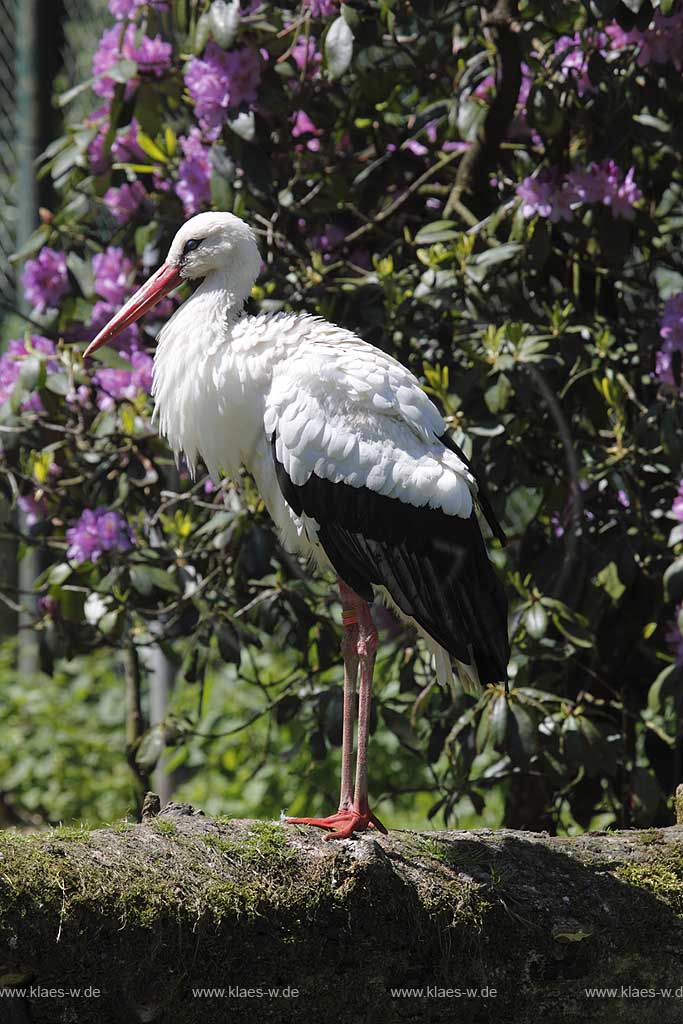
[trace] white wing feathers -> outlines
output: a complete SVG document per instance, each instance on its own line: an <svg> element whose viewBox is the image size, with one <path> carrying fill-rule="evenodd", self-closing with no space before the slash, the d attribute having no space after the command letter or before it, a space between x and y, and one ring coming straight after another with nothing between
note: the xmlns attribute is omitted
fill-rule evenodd
<svg viewBox="0 0 683 1024"><path fill-rule="evenodd" d="M442 509L447 514L469 517L472 510L472 494L476 494L476 483L464 463L437 439L446 430L444 420L411 373L390 357L359 340L346 337L343 342L325 343L319 341L300 347L296 355L282 362L275 372L264 415L264 426L268 438L276 431L276 455L294 484L302 487L313 473L332 482L361 487L415 505Z"/></svg>

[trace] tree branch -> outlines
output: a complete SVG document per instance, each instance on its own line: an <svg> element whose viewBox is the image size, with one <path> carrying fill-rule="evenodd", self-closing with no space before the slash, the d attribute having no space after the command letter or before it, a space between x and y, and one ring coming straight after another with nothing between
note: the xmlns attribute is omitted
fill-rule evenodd
<svg viewBox="0 0 683 1024"><path fill-rule="evenodd" d="M500 146L506 136L514 115L522 82L521 61L522 56L518 35L519 26L517 22L518 13L516 0L497 0L494 10L483 17L483 26L489 32L497 51L497 87L481 131L469 150L465 152L459 165L455 183L443 212L445 219L453 212L460 212L459 207L463 196L470 195L477 198L488 188L488 173L495 165Z"/></svg>
<svg viewBox="0 0 683 1024"><path fill-rule="evenodd" d="M23 1009L28 1021L173 1021L177 1024L261 1021L285 1024L303 1019L418 1021L430 1024L458 1019L523 1024L558 1020L558 1006L565 1024L593 1021L647 1024L673 1019L664 999L591 999L587 990L600 986L675 990L681 983L683 884L683 827L559 837L508 830L400 832L326 844L319 831L272 822L210 820L187 805L173 804L140 825L121 824L95 832L64 828L31 835L0 831L0 1020ZM468 998L440 995L436 989L473 989ZM340 968L347 979L340 1012ZM221 988L223 993L199 994L197 988Z"/></svg>

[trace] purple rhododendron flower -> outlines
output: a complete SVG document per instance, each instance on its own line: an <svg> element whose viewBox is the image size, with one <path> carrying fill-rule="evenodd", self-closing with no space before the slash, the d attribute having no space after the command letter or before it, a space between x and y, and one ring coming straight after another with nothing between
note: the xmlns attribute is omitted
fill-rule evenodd
<svg viewBox="0 0 683 1024"><path fill-rule="evenodd" d="M574 192L561 180L555 169L544 169L535 177L527 177L516 189L517 194L522 200L521 214L527 219L537 215L555 222L571 219L571 205L575 198Z"/></svg>
<svg viewBox="0 0 683 1024"><path fill-rule="evenodd" d="M291 51L291 56L300 71L304 71L307 78L312 78L319 73L322 63L322 55L317 48L317 43L315 37L301 35L297 39Z"/></svg>
<svg viewBox="0 0 683 1024"><path fill-rule="evenodd" d="M105 140L107 133L107 127L106 125L99 129L97 133L89 145L87 152L89 165L94 174L102 174L107 170L110 164L109 154L105 149Z"/></svg>
<svg viewBox="0 0 683 1024"><path fill-rule="evenodd" d="M683 352L683 292L679 292L668 299L664 306L660 328L660 336L673 348Z"/></svg>
<svg viewBox="0 0 683 1024"><path fill-rule="evenodd" d="M165 9L167 6L166 0L109 0L109 9L112 16L119 20L134 18L141 7L146 6L153 6L159 9Z"/></svg>
<svg viewBox="0 0 683 1024"><path fill-rule="evenodd" d="M210 149L203 144L200 130L196 127L192 127L188 136L178 138L183 154L183 159L180 163L175 190L182 202L186 216L192 216L209 202L211 191L210 187L211 171Z"/></svg>
<svg viewBox="0 0 683 1024"><path fill-rule="evenodd" d="M600 163L593 163L587 168L576 168L561 179L556 169L544 169L535 177L526 178L515 190L522 200L522 215L527 218L537 215L555 221L562 219L569 220L573 210L582 203L600 203L611 208L613 216L631 220L635 215L634 204L642 197L642 193L635 183L633 167L624 175L614 160L606 160Z"/></svg>
<svg viewBox="0 0 683 1024"><path fill-rule="evenodd" d="M670 624L666 632L665 637L667 643L675 659L676 665L683 665L683 636L678 624L678 617L683 606L679 604L676 610L676 614L677 618Z"/></svg>
<svg viewBox="0 0 683 1024"><path fill-rule="evenodd" d="M159 76L168 68L172 55L172 46L158 35L153 39L143 35L138 46L136 46L136 28L134 24L128 24L124 30L118 25L105 31L100 40L92 62L92 70L96 80L93 84L93 92L108 99L113 96L116 82L105 73L122 59L135 61L141 71ZM125 95L129 98L138 83L133 80L127 83Z"/></svg>
<svg viewBox="0 0 683 1024"><path fill-rule="evenodd" d="M109 246L102 253L98 253L93 256L92 264L95 281L94 286L96 294L110 303L115 305L123 302L130 289L130 281L133 268L133 264L120 247Z"/></svg>
<svg viewBox="0 0 683 1024"><path fill-rule="evenodd" d="M170 64L172 56L172 47L170 43L166 42L158 34L153 39L147 36L143 36L132 58L136 61L140 70L148 74L152 74L157 77L161 76Z"/></svg>
<svg viewBox="0 0 683 1024"><path fill-rule="evenodd" d="M410 152L416 156L420 156L424 155L428 152L428 148L417 140L415 139L405 141L401 148Z"/></svg>
<svg viewBox="0 0 683 1024"><path fill-rule="evenodd" d="M117 304L112 304L106 301L98 301L92 306L90 322L87 326L87 335L88 340L95 336L108 322L117 311ZM140 330L137 323L133 323L124 329L109 345L124 354L139 347L141 343Z"/></svg>
<svg viewBox="0 0 683 1024"><path fill-rule="evenodd" d="M339 0L304 0L303 7L310 12L313 17L326 17L337 13Z"/></svg>
<svg viewBox="0 0 683 1024"><path fill-rule="evenodd" d="M293 137L310 136L305 142L306 148L314 152L320 151L320 143L318 137L323 133L316 126L305 111L299 110L293 116L294 122L291 133Z"/></svg>
<svg viewBox="0 0 683 1024"><path fill-rule="evenodd" d="M21 371L22 362L29 354L24 339L12 339L8 343L7 349L0 358L0 405L8 400L13 392ZM54 341L41 335L30 335L30 348L48 355L53 355L55 351ZM40 397L37 393L28 397L22 404L22 409L38 412L43 408ZM47 372L55 372L58 368L58 362L50 360L46 364Z"/></svg>
<svg viewBox="0 0 683 1024"><path fill-rule="evenodd" d="M346 232L342 229L335 225L327 224L320 235L312 236L309 240L309 245L312 250L322 252L324 261L327 262L331 259L331 253L335 249L343 242L346 236Z"/></svg>
<svg viewBox="0 0 683 1024"><path fill-rule="evenodd" d="M672 511L675 517L679 522L683 522L683 478L679 484L678 492L673 502Z"/></svg>
<svg viewBox="0 0 683 1024"><path fill-rule="evenodd" d="M656 11L648 27L644 30L634 28L628 31L623 30L616 22L606 26L605 31L610 41L611 49L618 51L633 45L638 49L637 64L641 67L646 67L650 62L659 64L672 63L679 72L683 67L683 12L677 12L669 16L663 15L660 11Z"/></svg>
<svg viewBox="0 0 683 1024"><path fill-rule="evenodd" d="M661 349L656 353L655 376L662 382L679 390L680 384L674 372L674 356L678 355L678 359L683 359L683 292L679 292L669 298L665 303L660 324Z"/></svg>
<svg viewBox="0 0 683 1024"><path fill-rule="evenodd" d="M125 131L119 132L112 143L111 150L113 157L116 162L127 163L137 163L146 161L146 156L144 152L138 144L138 136L139 126L137 121L134 117Z"/></svg>
<svg viewBox="0 0 683 1024"><path fill-rule="evenodd" d="M255 102L260 81L260 64L258 54L249 48L227 52L223 51L215 42L209 41L202 57L197 57L190 61L185 74L185 83L194 102L196 115L208 138L215 140L227 118L229 109L243 104Z"/></svg>
<svg viewBox="0 0 683 1024"><path fill-rule="evenodd" d="M118 189L113 187L108 190L103 197L104 201L119 224L125 224L135 215L142 204L148 197L144 187L140 181L136 180L131 184L124 184Z"/></svg>
<svg viewBox="0 0 683 1024"><path fill-rule="evenodd" d="M135 25L128 25L122 37L121 26L116 26L104 31L92 60L92 72L96 79L92 87L95 94L108 98L113 96L116 82L105 73L122 58L132 59L135 47ZM126 91L128 95L132 90L129 85Z"/></svg>
<svg viewBox="0 0 683 1024"><path fill-rule="evenodd" d="M672 350L665 347L657 351L655 363L655 375L661 382L676 388L680 386L674 374Z"/></svg>
<svg viewBox="0 0 683 1024"><path fill-rule="evenodd" d="M141 393L149 392L152 384L153 358L147 353L141 350L133 350L128 357L132 366L132 370L106 368L99 370L93 375L93 379L98 388L97 403L98 407L103 410L112 409L117 401L125 400L132 401Z"/></svg>
<svg viewBox="0 0 683 1024"><path fill-rule="evenodd" d="M122 552L129 551L133 545L130 529L120 514L100 506L94 509L85 509L75 524L67 530L66 536L68 541L67 558L79 564L89 561L96 562L104 552L116 550Z"/></svg>
<svg viewBox="0 0 683 1024"><path fill-rule="evenodd" d="M62 252L54 250L46 246L41 249L36 259L27 261L22 277L22 283L26 297L35 311L42 313L47 307L55 307L59 301L69 290L69 284L66 259L66 255Z"/></svg>
<svg viewBox="0 0 683 1024"><path fill-rule="evenodd" d="M36 499L35 495L30 495L19 497L17 502L18 506L25 516L26 521L26 525L30 528L36 525L36 523L44 517L47 509L47 504L45 498Z"/></svg>
<svg viewBox="0 0 683 1024"><path fill-rule="evenodd" d="M146 0L109 0L108 8L114 18L121 20L134 17L138 9Z"/></svg>
<svg viewBox="0 0 683 1024"><path fill-rule="evenodd" d="M593 30L588 30L582 33L577 31L573 36L561 36L555 43L554 49L555 54L562 57L560 66L561 70L567 78L572 78L576 81L578 94L582 96L595 89L588 74L588 68L591 52L604 49L607 44L607 35Z"/></svg>

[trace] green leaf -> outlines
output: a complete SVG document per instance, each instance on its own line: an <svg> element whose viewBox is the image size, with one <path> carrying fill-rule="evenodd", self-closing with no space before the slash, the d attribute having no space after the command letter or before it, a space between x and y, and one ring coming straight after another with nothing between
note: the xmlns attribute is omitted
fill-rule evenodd
<svg viewBox="0 0 683 1024"><path fill-rule="evenodd" d="M92 77L63 92L58 94L56 99L58 106L63 107L67 106L74 99L85 91L91 88L93 84L97 79Z"/></svg>
<svg viewBox="0 0 683 1024"><path fill-rule="evenodd" d="M144 131L138 130L137 139L138 144L143 151L154 160L160 163L165 163L169 160L167 156L159 147Z"/></svg>
<svg viewBox="0 0 683 1024"><path fill-rule="evenodd" d="M449 220L435 221L422 227L417 233L414 240L417 245L429 245L438 242L447 241L456 237L460 232L457 228L456 222Z"/></svg>
<svg viewBox="0 0 683 1024"><path fill-rule="evenodd" d="M241 658L241 646L240 635L231 622L224 622L217 631L217 641L220 654L224 662L239 665Z"/></svg>
<svg viewBox="0 0 683 1024"><path fill-rule="evenodd" d="M132 365L128 359L113 349L104 346L95 353L91 358L97 361L104 367L111 369L119 369L129 371L132 369Z"/></svg>
<svg viewBox="0 0 683 1024"><path fill-rule="evenodd" d="M94 294L94 277L91 262L80 257L74 252L67 253L67 264L68 268L76 280L83 294L87 298L92 298Z"/></svg>
<svg viewBox="0 0 683 1024"><path fill-rule="evenodd" d="M505 696L501 694L492 704L489 709L490 725L490 732L495 749L501 751L505 748L505 741L507 725L508 707L508 702Z"/></svg>
<svg viewBox="0 0 683 1024"><path fill-rule="evenodd" d="M240 112L236 117L228 121L229 128L237 135L247 141L251 141L255 138L256 125L254 111Z"/></svg>
<svg viewBox="0 0 683 1024"><path fill-rule="evenodd" d="M683 556L679 556L667 569L664 574L663 580L665 595L667 601L678 602L683 599Z"/></svg>
<svg viewBox="0 0 683 1024"><path fill-rule="evenodd" d="M683 698L683 665L673 664L668 666L660 672L652 684L648 692L648 707L653 711L661 711L667 699L673 697Z"/></svg>
<svg viewBox="0 0 683 1024"><path fill-rule="evenodd" d="M588 629L574 618L565 618L554 612L552 617L556 628L568 639L576 646L587 649L593 648L594 640L593 636Z"/></svg>
<svg viewBox="0 0 683 1024"><path fill-rule="evenodd" d="M130 60L125 58L118 61L107 69L103 74L97 77L104 77L113 79L113 81L125 85L137 76L138 68L136 61Z"/></svg>
<svg viewBox="0 0 683 1024"><path fill-rule="evenodd" d="M484 399L489 410L493 414L499 414L505 409L513 392L513 388L510 380L505 374L501 373L498 377L497 381L492 386L488 388L484 394Z"/></svg>
<svg viewBox="0 0 683 1024"><path fill-rule="evenodd" d="M155 587L167 592L180 593L180 587L176 578L160 568L138 565L133 565L130 570L131 585L143 596L149 596Z"/></svg>
<svg viewBox="0 0 683 1024"><path fill-rule="evenodd" d="M506 500L504 520L506 529L513 534L520 534L524 533L529 524L536 518L543 502L543 492L539 489L523 487L519 487L514 489Z"/></svg>
<svg viewBox="0 0 683 1024"><path fill-rule="evenodd" d="M15 263L22 262L26 259L36 254L48 240L50 233L50 229L44 225L37 229L21 247L9 257L9 263Z"/></svg>
<svg viewBox="0 0 683 1024"><path fill-rule="evenodd" d="M223 49L227 49L232 45L238 30L240 18L240 0L232 0L228 3L223 0L213 0L208 13L208 22L211 35L217 44Z"/></svg>
<svg viewBox="0 0 683 1024"><path fill-rule="evenodd" d="M399 713L384 704L381 709L383 718L390 731L394 733L402 744L412 749L418 748L419 742L417 735L409 719L405 714Z"/></svg>
<svg viewBox="0 0 683 1024"><path fill-rule="evenodd" d="M599 587L605 590L615 604L619 601L626 589L619 577L617 566L615 562L611 562L594 577L593 582Z"/></svg>
<svg viewBox="0 0 683 1024"><path fill-rule="evenodd" d="M333 81L341 77L349 67L352 59L354 36L351 28L344 17L340 16L333 21L325 37L324 50L325 60L329 78Z"/></svg>
<svg viewBox="0 0 683 1024"><path fill-rule="evenodd" d="M164 727L162 723L157 723L145 732L141 739L135 754L135 762L141 769L147 772L153 770L162 754L165 747L165 740Z"/></svg>
<svg viewBox="0 0 683 1024"><path fill-rule="evenodd" d="M546 610L540 602L536 602L527 610L524 616L524 625L528 633L533 639L540 640L546 635L548 622L548 616Z"/></svg>
<svg viewBox="0 0 683 1024"><path fill-rule="evenodd" d="M500 263L508 261L518 254L523 248L520 243L511 242L490 248L481 253L476 254L472 259L471 262L479 267L496 265Z"/></svg>
<svg viewBox="0 0 683 1024"><path fill-rule="evenodd" d="M505 748L513 764L523 766L527 764L535 752L537 740L537 728L533 717L528 710L516 702L511 701L506 723L505 742Z"/></svg>

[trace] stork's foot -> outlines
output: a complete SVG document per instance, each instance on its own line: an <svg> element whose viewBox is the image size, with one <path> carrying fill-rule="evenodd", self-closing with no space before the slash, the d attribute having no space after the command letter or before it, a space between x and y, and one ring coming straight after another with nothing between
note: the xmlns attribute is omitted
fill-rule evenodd
<svg viewBox="0 0 683 1024"><path fill-rule="evenodd" d="M286 822L294 824L305 824L330 830L329 834L323 837L327 840L348 838L356 832L364 831L368 829L374 829L386 835L388 830L371 811L361 812L351 808L340 810L334 814L324 818L303 817L299 818L287 818Z"/></svg>

